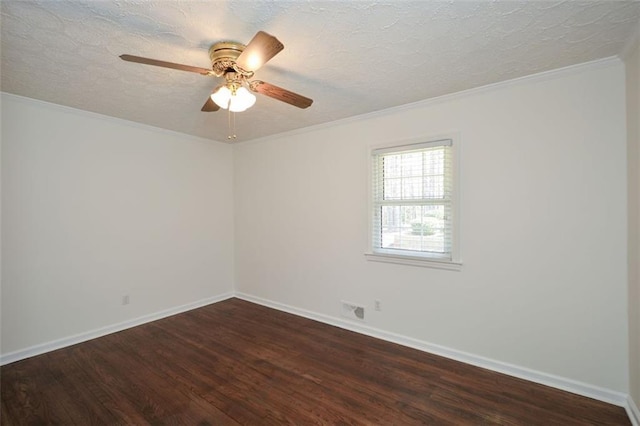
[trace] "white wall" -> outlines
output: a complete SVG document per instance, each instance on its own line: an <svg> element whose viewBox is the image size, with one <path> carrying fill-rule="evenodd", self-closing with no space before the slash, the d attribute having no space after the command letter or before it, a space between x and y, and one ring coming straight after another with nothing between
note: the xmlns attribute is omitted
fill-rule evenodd
<svg viewBox="0 0 640 426"><path fill-rule="evenodd" d="M159 130L93 114L2 94L2 230L3 252L2 287L2 354L9 353L227 293L233 290L233 233L232 146ZM130 295L130 305L122 306L120 297Z"/></svg>
<svg viewBox="0 0 640 426"><path fill-rule="evenodd" d="M629 264L629 288L628 293L629 315L630 375L630 394L636 406L640 408L640 260L640 167L640 44L636 38L625 59L626 66L627 124L628 156L628 199L629 231L628 236Z"/></svg>
<svg viewBox="0 0 640 426"><path fill-rule="evenodd" d="M368 326L616 391L630 392L638 402L638 287L629 286L629 318L627 314L627 200L637 203L637 182L630 173L627 196L626 150L637 149L638 138L625 140L625 67L615 60L393 110L360 119L234 146L216 143L13 96L2 94L2 355L11 352L230 292L234 281L234 208L236 291L338 318L340 299L367 305ZM365 261L367 237L367 145L452 132L462 134L462 273ZM627 87L627 94L638 96L637 79ZM382 301L382 312L372 311L374 298ZM635 58L626 67L636 73L640 66ZM131 305L121 306L121 295L130 294ZM640 161L629 158L630 172ZM629 117L638 117L636 104Z"/></svg>
<svg viewBox="0 0 640 426"><path fill-rule="evenodd" d="M620 61L611 60L554 74L420 104L333 125L234 146L236 253L236 291L325 316L339 317L340 299L367 305L367 325L385 331L623 393L628 392L626 159L624 66ZM457 272L365 261L367 240L367 145L422 136L426 137L457 131L462 135L462 272ZM382 312L372 311L374 298L382 301Z"/></svg>

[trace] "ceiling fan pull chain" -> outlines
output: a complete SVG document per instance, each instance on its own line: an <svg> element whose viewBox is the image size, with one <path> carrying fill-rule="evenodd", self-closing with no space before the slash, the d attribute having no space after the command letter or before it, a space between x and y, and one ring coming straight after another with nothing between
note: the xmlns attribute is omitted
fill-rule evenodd
<svg viewBox="0 0 640 426"><path fill-rule="evenodd" d="M232 116L232 124L233 128L232 137L234 139L236 139L236 123L235 112L231 112Z"/></svg>
<svg viewBox="0 0 640 426"><path fill-rule="evenodd" d="M235 113L230 110L230 108L227 109L228 113L228 138L229 140L233 139L236 139L235 124ZM230 105L230 100L229 103Z"/></svg>

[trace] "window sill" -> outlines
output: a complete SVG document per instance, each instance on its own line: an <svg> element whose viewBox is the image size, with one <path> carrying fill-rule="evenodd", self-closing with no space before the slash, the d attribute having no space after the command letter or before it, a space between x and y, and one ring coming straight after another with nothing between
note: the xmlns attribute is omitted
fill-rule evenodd
<svg viewBox="0 0 640 426"><path fill-rule="evenodd" d="M364 254L368 261L391 263L422 267L459 271L462 269L462 263L445 260L441 260L425 258L413 256L402 256L383 253L376 253L368 252Z"/></svg>

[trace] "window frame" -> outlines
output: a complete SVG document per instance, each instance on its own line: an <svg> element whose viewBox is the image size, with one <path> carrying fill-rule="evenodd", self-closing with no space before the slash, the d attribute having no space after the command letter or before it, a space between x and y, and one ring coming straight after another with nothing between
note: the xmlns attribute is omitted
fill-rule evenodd
<svg viewBox="0 0 640 426"><path fill-rule="evenodd" d="M368 246L364 256L370 261L391 263L459 271L462 266L460 254L460 190L459 186L460 180L460 135L454 133L396 141L375 145L367 146L368 162L368 210L367 214L368 224ZM404 255L400 250L386 249L374 246L374 230L375 216L374 212L376 184L374 180L374 162L379 154L409 151L425 147L442 145L445 140L450 141L452 171L451 176L452 181L451 204L452 219L451 226L451 259L435 256L431 256L427 253L422 254L415 251L408 251Z"/></svg>

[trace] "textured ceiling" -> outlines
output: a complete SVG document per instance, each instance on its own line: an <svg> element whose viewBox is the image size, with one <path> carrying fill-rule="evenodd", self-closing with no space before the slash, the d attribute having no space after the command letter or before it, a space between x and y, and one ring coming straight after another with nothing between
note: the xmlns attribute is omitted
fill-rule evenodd
<svg viewBox="0 0 640 426"><path fill-rule="evenodd" d="M259 29L276 36L286 48L256 73L255 77L314 99L314 104L305 111L260 95L254 108L236 115L238 140L247 140L366 113L526 75L619 54L639 23L640 5L638 1L315 1L51 1L1 0L1 87L2 91L225 142L228 132L227 112L204 113L199 111L210 91L221 82L213 77L121 61L118 56L124 53L209 68L208 47L217 41L232 40L247 43Z"/></svg>

